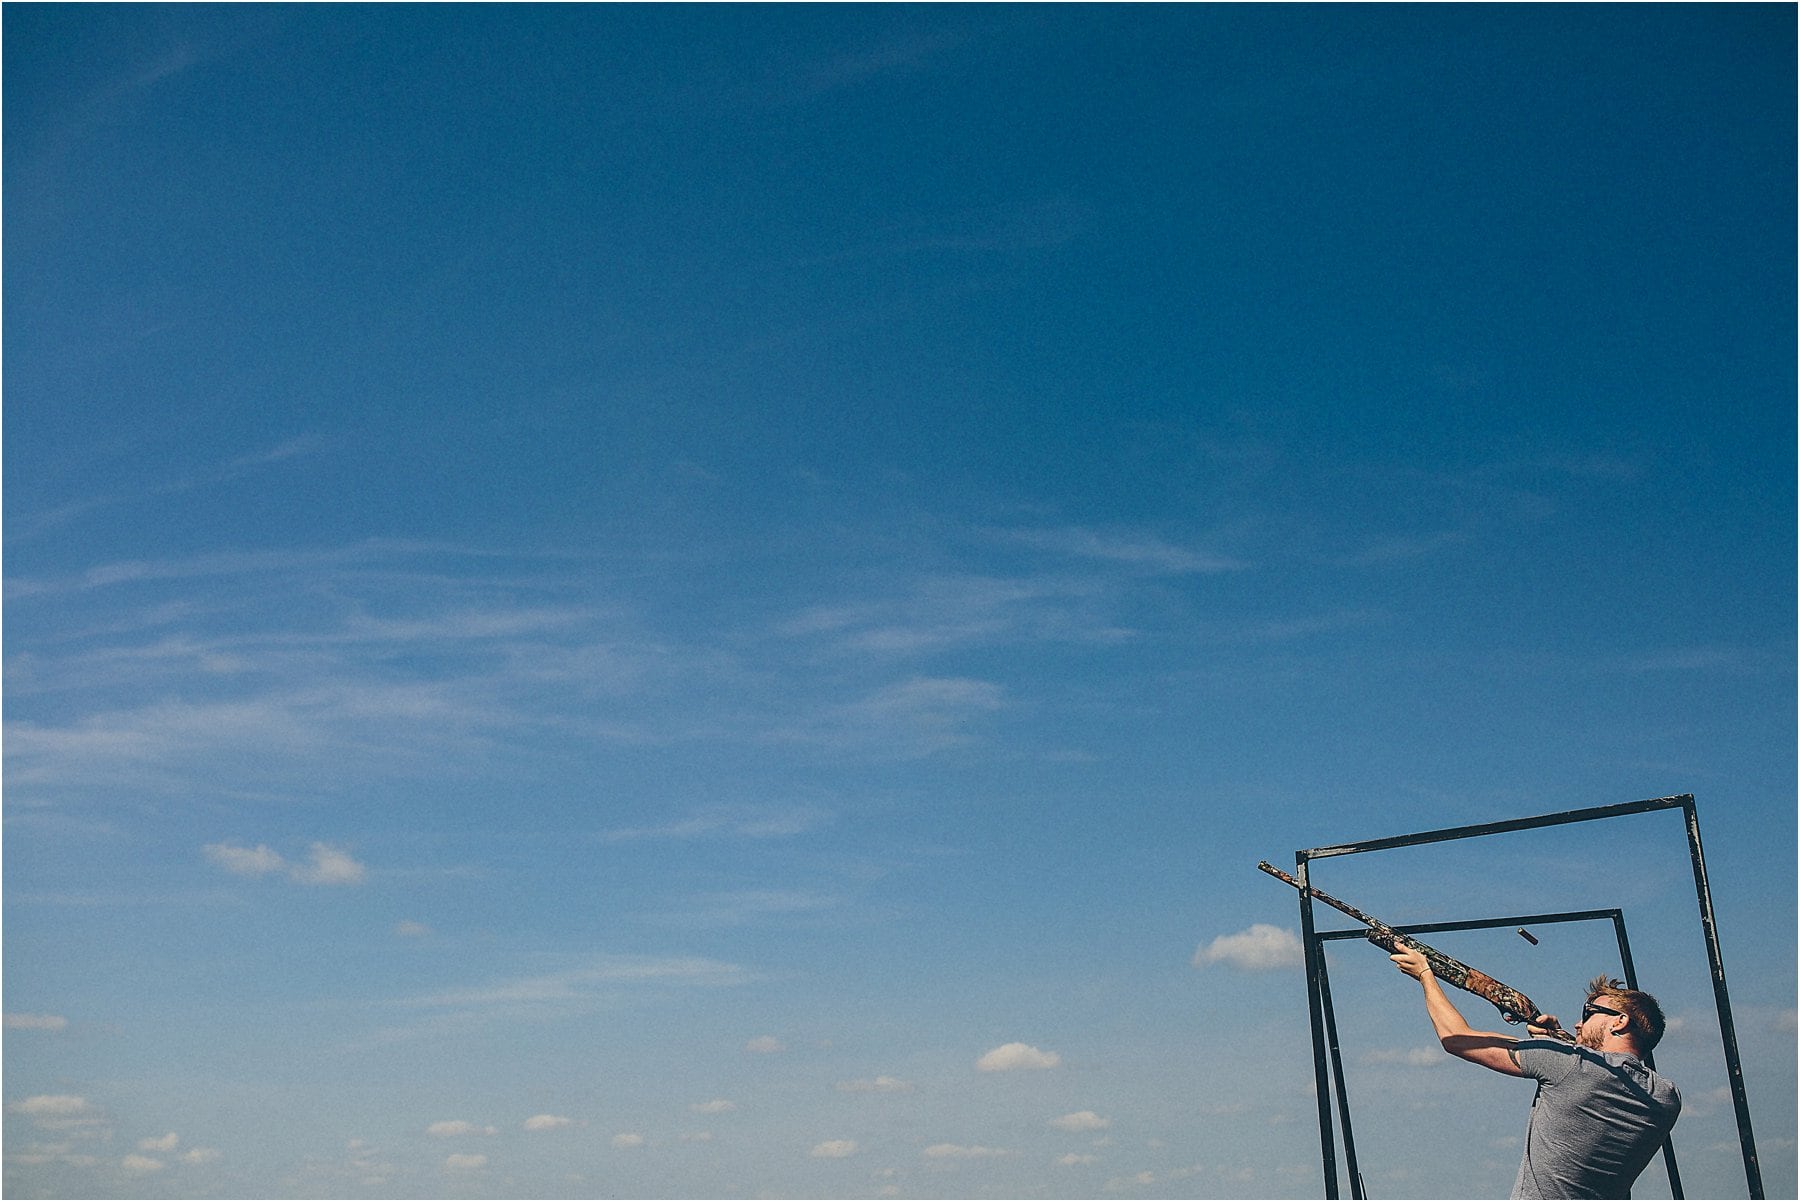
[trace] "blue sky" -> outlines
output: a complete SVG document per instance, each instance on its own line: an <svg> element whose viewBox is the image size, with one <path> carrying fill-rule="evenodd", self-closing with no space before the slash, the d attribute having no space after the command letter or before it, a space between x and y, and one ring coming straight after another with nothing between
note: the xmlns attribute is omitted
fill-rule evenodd
<svg viewBox="0 0 1800 1202"><path fill-rule="evenodd" d="M1765 1180L1773 1197L1795 1187L1794 11L1789 7L6 6L5 14L5 1179L8 1196L1285 1197L1321 1190L1294 898L1253 868L1300 848L1683 792L1697 795ZM1621 906L1642 978L1678 1019L1658 1057L1689 1099L1676 1139L1690 1195L1742 1195L1743 1181L1679 818L1667 815L1321 864L1318 883L1397 922ZM1387 1197L1505 1191L1530 1094L1436 1054L1413 988L1366 946L1330 953L1359 1131L1407 1131L1406 1155L1363 1136L1363 1174ZM1577 926L1438 941L1564 1012L1613 957L1610 933Z"/></svg>

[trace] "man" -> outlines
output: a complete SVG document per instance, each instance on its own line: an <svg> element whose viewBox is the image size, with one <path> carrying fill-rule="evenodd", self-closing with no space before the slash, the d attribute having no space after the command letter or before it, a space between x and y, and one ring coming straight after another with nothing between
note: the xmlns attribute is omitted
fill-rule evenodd
<svg viewBox="0 0 1800 1202"><path fill-rule="evenodd" d="M1402 972L1422 983L1426 1010L1446 1052L1506 1075L1532 1078L1538 1082L1512 1198L1628 1198L1632 1183L1651 1160L1679 1116L1681 1101L1675 1086L1642 1061L1664 1034L1664 1015L1653 997L1602 976L1591 982L1573 1044L1539 1036L1522 1040L1472 1029L1444 993L1424 955L1408 947L1390 956ZM1558 1029L1554 1016L1539 1015L1528 1029L1536 1036Z"/></svg>

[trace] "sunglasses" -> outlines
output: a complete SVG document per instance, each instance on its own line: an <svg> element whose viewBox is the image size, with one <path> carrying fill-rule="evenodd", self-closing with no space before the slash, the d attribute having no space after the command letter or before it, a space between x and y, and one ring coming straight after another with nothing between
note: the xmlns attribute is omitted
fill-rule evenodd
<svg viewBox="0 0 1800 1202"><path fill-rule="evenodd" d="M1584 1023L1590 1018L1597 1014L1603 1014L1613 1016L1622 1016L1621 1011L1589 1003L1583 1007L1580 1021Z"/></svg>

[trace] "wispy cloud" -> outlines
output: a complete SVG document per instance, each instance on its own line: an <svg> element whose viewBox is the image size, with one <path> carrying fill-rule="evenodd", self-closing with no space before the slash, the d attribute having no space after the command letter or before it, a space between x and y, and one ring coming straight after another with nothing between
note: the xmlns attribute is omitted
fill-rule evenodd
<svg viewBox="0 0 1800 1202"><path fill-rule="evenodd" d="M1107 611L1114 600L1106 583L1076 576L1005 576L968 574L931 576L903 583L884 596L811 607L784 624L783 633L789 637L819 639L844 651L895 656L936 652L970 645L1000 645L1025 642L1076 643L1115 643L1131 636Z"/></svg>
<svg viewBox="0 0 1800 1202"><path fill-rule="evenodd" d="M976 1145L962 1145L951 1143L938 1143L926 1147L920 1152L923 1157L935 1160L973 1160L1008 1156L1012 1154L1007 1149Z"/></svg>
<svg viewBox="0 0 1800 1202"><path fill-rule="evenodd" d="M751 979L751 974L739 965L697 957L653 957L603 956L584 966L566 971L511 978L468 987L445 990L400 999L394 1004L411 1008L476 1010L545 1004L564 1004L593 1000L602 988L644 987L654 985L712 987L739 985Z"/></svg>
<svg viewBox="0 0 1800 1202"><path fill-rule="evenodd" d="M228 843L206 844L202 850L206 857L230 873L253 878L282 873L295 882L312 885L350 885L363 883L367 875L367 868L342 848L320 842L310 844L307 861L293 864L265 844L249 847Z"/></svg>
<svg viewBox="0 0 1800 1202"><path fill-rule="evenodd" d="M4 1028L10 1030L31 1030L61 1032L67 1028L69 1022L64 1016L49 1014L19 1013L6 1013L4 1017Z"/></svg>
<svg viewBox="0 0 1800 1202"><path fill-rule="evenodd" d="M257 468L283 462L317 453L326 445L324 439L315 434L307 434L288 439L268 449L239 456L230 460L225 466L225 473L232 475L240 475Z"/></svg>
<svg viewBox="0 0 1800 1202"><path fill-rule="evenodd" d="M809 807L712 807L673 822L655 826L619 828L602 832L600 838L606 843L727 838L768 839L796 836L813 830L832 820L829 812Z"/></svg>
<svg viewBox="0 0 1800 1202"><path fill-rule="evenodd" d="M820 706L769 732L773 741L863 750L908 757L926 756L973 740L970 727L977 719L1005 707L1005 690L994 682L970 678L917 676L883 685L854 700Z"/></svg>
<svg viewBox="0 0 1800 1202"><path fill-rule="evenodd" d="M1102 561L1154 573L1183 574L1232 572L1245 570L1249 565L1238 559L1184 547L1141 532L1096 530L1088 527L1072 526L1059 528L994 530L995 537L1061 556Z"/></svg>
<svg viewBox="0 0 1800 1202"><path fill-rule="evenodd" d="M762 889L709 893L696 896L683 906L654 915L656 921L677 926L713 928L739 926L764 918L817 913L837 908L844 903L837 896L798 889Z"/></svg>

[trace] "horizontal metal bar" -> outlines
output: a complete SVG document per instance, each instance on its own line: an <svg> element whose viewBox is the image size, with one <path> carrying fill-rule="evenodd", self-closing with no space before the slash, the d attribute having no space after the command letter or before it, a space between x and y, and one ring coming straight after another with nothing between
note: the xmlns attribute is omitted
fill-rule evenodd
<svg viewBox="0 0 1800 1202"><path fill-rule="evenodd" d="M1692 807L1692 794L1548 814L1505 821L1464 826L1300 851L1295 853L1298 861L1413 846L1428 843L1538 828L1680 807Z"/></svg>
<svg viewBox="0 0 1800 1202"><path fill-rule="evenodd" d="M1513 916L1481 920L1420 924L1389 923L1395 930L1409 934L1423 934L1448 931L1488 929L1511 926L1546 925L1557 923L1602 920L1616 921L1622 912L1619 908L1583 911ZM1315 932L1314 938L1320 942L1353 938L1365 938L1369 928Z"/></svg>

